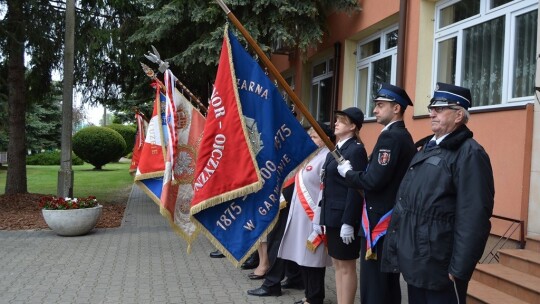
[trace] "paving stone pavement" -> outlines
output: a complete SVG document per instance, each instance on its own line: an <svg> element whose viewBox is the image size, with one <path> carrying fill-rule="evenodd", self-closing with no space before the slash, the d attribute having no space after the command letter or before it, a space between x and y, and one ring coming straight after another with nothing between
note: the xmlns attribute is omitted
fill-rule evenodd
<svg viewBox="0 0 540 304"><path fill-rule="evenodd" d="M251 281L246 276L252 271L238 269L225 259L212 259L208 255L215 247L201 234L192 245L192 252L187 254L187 244L171 230L168 223L159 213L159 208L135 185L132 189L121 227L110 229L95 229L87 235L78 237L61 237L48 230L0 231L0 304L65 303L254 303L292 303L303 298L303 291L285 289L281 297L255 297L247 295L246 290L259 287L262 281ZM326 278L326 303L337 303L333 268L328 268ZM406 290L402 281L403 302L406 302ZM358 295L355 303L359 303Z"/></svg>

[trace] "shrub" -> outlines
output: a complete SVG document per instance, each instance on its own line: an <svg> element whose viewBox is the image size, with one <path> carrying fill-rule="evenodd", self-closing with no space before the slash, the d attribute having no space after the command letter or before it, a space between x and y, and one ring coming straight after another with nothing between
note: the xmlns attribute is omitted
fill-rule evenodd
<svg viewBox="0 0 540 304"><path fill-rule="evenodd" d="M26 159L26 165L60 165L61 159L61 151L50 151L29 155ZM72 165L83 165L84 161L73 153L72 154Z"/></svg>
<svg viewBox="0 0 540 304"><path fill-rule="evenodd" d="M120 124L113 124L106 126L106 127L116 131L122 136L126 143L126 147L122 156L124 156L131 152L132 152L135 143L136 129L130 126L128 126Z"/></svg>
<svg viewBox="0 0 540 304"><path fill-rule="evenodd" d="M102 166L118 159L123 155L126 145L126 143L122 136L117 132L109 128L93 126L89 126L78 131L73 137L73 150L76 155L86 162L92 164L96 169L100 170Z"/></svg>

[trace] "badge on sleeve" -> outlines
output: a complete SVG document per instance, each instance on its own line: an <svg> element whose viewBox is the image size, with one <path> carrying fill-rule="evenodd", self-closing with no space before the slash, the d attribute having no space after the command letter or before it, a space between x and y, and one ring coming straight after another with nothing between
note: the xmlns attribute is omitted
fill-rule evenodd
<svg viewBox="0 0 540 304"><path fill-rule="evenodd" d="M391 152L391 150L385 149L380 149L378 155L378 161L379 165L385 166L386 165L390 162Z"/></svg>

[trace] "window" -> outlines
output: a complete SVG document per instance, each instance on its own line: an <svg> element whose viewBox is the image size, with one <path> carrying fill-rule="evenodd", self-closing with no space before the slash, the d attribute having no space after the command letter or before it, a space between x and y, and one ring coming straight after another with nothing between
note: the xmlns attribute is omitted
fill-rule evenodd
<svg viewBox="0 0 540 304"><path fill-rule="evenodd" d="M285 76L284 78L286 82L293 91L295 90L294 74L289 76ZM283 96L283 97L289 106L290 106L293 104L292 100L288 94L287 94L286 90L282 88L281 93Z"/></svg>
<svg viewBox="0 0 540 304"><path fill-rule="evenodd" d="M312 81L311 94L310 111L318 121L329 122L332 111L331 104L333 88L333 67L334 61L332 57L314 65L312 69Z"/></svg>
<svg viewBox="0 0 540 304"><path fill-rule="evenodd" d="M537 9L539 2L530 0L520 1L498 0L463 0L442 2L436 8L435 49L434 60L435 66L434 79L433 83L442 82L457 84L471 89L473 106L486 106L499 105L511 102L532 100L534 93L534 85L536 65Z"/></svg>
<svg viewBox="0 0 540 304"><path fill-rule="evenodd" d="M373 108L372 97L377 91L380 83L384 82L389 83L395 83L396 73L397 47L398 31L395 26L359 42L357 48L356 98L356 104L364 113L366 117L373 117Z"/></svg>

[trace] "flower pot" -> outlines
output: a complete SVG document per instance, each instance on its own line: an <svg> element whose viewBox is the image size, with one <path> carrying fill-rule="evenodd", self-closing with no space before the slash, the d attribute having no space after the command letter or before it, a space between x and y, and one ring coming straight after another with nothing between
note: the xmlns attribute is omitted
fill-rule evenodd
<svg viewBox="0 0 540 304"><path fill-rule="evenodd" d="M64 210L54 210L42 209L42 213L45 221L49 227L57 234L63 236L75 236L84 235L94 228L98 221L102 211L102 205L91 208L74 209Z"/></svg>

